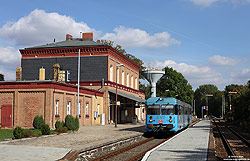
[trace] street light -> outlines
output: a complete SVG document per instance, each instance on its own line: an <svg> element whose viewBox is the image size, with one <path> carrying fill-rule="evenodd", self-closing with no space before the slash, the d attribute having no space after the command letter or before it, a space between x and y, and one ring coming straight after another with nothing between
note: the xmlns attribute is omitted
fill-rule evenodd
<svg viewBox="0 0 250 161"><path fill-rule="evenodd" d="M115 129L117 126L117 91L118 85L117 87L117 82L118 72L117 74L118 67L125 66L122 64L117 64L116 67L116 104L115 117Z"/></svg>

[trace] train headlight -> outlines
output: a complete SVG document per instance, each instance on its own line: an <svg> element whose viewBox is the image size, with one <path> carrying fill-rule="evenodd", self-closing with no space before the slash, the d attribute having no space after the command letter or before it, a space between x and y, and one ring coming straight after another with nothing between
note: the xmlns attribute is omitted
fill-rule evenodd
<svg viewBox="0 0 250 161"><path fill-rule="evenodd" d="M153 122L152 117L151 115L149 118L149 122Z"/></svg>
<svg viewBox="0 0 250 161"><path fill-rule="evenodd" d="M172 120L172 116L169 117L169 121L171 124Z"/></svg>

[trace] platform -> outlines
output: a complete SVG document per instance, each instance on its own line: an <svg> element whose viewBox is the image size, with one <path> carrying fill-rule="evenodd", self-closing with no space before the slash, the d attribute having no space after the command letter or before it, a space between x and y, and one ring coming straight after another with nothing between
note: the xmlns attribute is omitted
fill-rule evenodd
<svg viewBox="0 0 250 161"><path fill-rule="evenodd" d="M207 160L207 155L209 142L210 124L210 120L203 120L198 123L192 127L185 130L157 147L146 153L147 154L143 157L142 161L156 161L154 160L161 161L166 160L183 161L190 160L194 161L197 160L201 161Z"/></svg>

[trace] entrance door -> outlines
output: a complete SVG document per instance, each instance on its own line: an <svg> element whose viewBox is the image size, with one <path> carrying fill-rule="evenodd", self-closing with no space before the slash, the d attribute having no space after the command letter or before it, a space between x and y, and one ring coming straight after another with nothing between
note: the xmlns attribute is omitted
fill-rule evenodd
<svg viewBox="0 0 250 161"><path fill-rule="evenodd" d="M2 105L1 120L2 127L12 127L12 105Z"/></svg>

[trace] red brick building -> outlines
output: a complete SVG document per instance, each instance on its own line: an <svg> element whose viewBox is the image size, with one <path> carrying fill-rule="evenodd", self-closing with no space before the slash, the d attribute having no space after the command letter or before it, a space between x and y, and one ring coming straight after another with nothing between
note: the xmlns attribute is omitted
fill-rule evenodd
<svg viewBox="0 0 250 161"><path fill-rule="evenodd" d="M91 104L92 116L89 115L92 124L100 124L101 118L101 115L104 120L104 124L115 122L115 115L116 81L117 83L117 90L118 100L121 104L118 108L118 123L132 122L133 118L139 115L139 119L144 118L144 114L140 104L145 102L145 93L139 90L139 71L140 67L125 56L110 46L105 45L97 41L98 42L93 41L93 33L83 33L82 38L72 38L72 36L67 34L66 41L56 42L49 44L21 49L20 48L21 58L21 68L18 68L17 73L17 79L22 81L49 80L64 82L68 84L77 84L77 73L78 55L80 50L80 62L81 66L80 75L80 85L98 92L103 93L103 99L102 103ZM49 103L51 103L50 107L56 104L56 100ZM65 110L66 107L60 107ZM50 126L53 126L52 121ZM50 121L54 120L52 117ZM83 122L82 125L86 125Z"/></svg>
<svg viewBox="0 0 250 161"><path fill-rule="evenodd" d="M44 117L45 121L50 127L54 127L56 121L65 119L66 115L76 116L77 92L77 86L69 84L62 83L51 81L23 81L19 82L0 82L0 105L1 109L0 112L1 128L12 128L18 126L29 128L33 127L32 123L35 116L40 115ZM102 113L103 97L103 92L98 91L81 87L80 88L80 114L79 121L80 125L91 125L95 124L92 119L93 115L92 108L95 104L100 106L100 113Z"/></svg>

